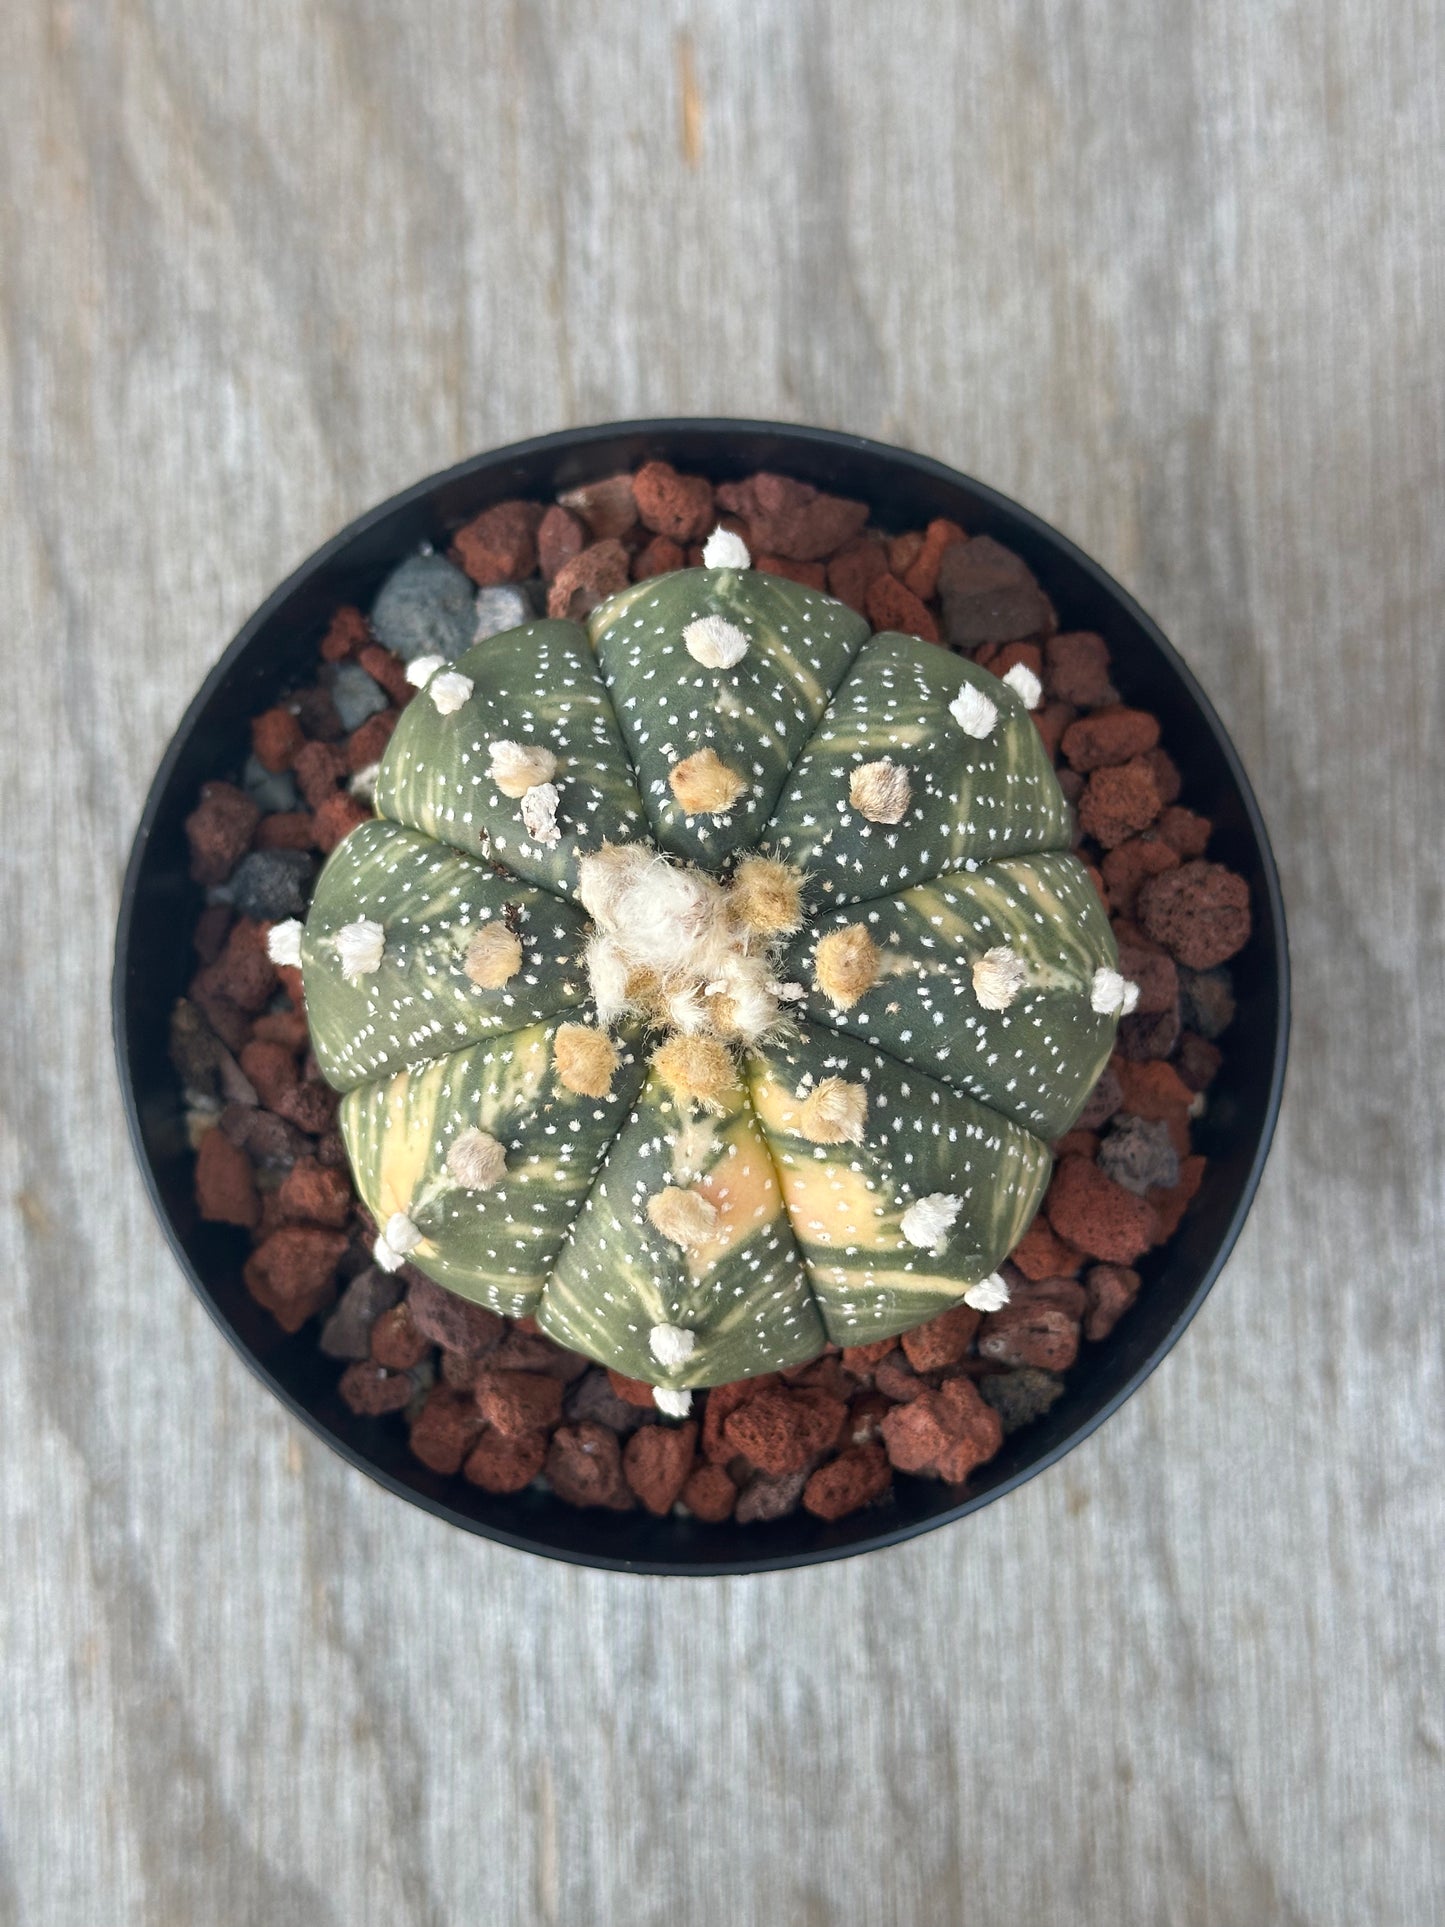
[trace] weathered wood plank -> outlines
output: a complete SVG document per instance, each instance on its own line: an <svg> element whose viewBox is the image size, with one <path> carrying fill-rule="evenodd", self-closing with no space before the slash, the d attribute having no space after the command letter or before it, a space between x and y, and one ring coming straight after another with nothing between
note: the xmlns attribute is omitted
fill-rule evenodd
<svg viewBox="0 0 1445 1927"><path fill-rule="evenodd" d="M1444 428L1438 338L1445 278L1445 23L1432 0L1198 7L1099 0L1064 9L806 3L385 5L385 0L16 0L0 11L0 549L6 593L5 876L0 1265L7 1463L0 1499L0 1922L665 1922L1418 1922L1441 1917L1440 1345L1445 1147L1430 1067L1445 1059L1440 877ZM122 859L150 770L194 683L251 606L309 549L372 499L475 448L573 421L677 410L811 419L913 443L993 481L1060 522L1140 593L1211 687L1257 778L1286 871L1300 997L1290 1107L1257 1213L1209 1309L1150 1387L1067 1465L960 1529L839 1569L693 1587L566 1571L467 1541L383 1496L291 1426L190 1303L139 1195L107 1066L106 954Z"/></svg>

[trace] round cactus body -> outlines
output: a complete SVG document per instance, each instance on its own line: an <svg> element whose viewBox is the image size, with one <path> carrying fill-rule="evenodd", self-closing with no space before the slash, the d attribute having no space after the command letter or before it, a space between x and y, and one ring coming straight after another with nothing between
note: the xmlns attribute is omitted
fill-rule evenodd
<svg viewBox="0 0 1445 1927"><path fill-rule="evenodd" d="M972 1293L990 1303L995 1271L1037 1210L1050 1172L1048 1142L1070 1126L1108 1057L1127 996L1104 911L1069 845L1069 813L1024 701L1014 688L941 648L869 626L828 596L749 568L737 537L717 535L701 568L640 582L597 609L588 626L538 621L409 670L421 688L397 726L376 781L377 817L342 842L325 867L301 940L307 1008L320 1069L344 1095L340 1123L360 1193L378 1223L378 1262L414 1264L448 1288L511 1315L533 1314L558 1341L672 1393L805 1362L829 1340L847 1346L903 1332Z"/></svg>

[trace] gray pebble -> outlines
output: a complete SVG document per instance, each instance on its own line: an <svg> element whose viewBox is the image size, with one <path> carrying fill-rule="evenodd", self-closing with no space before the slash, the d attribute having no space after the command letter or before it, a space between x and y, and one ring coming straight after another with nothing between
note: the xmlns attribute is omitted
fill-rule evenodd
<svg viewBox="0 0 1445 1927"><path fill-rule="evenodd" d="M334 1358L361 1361L369 1356L371 1330L379 1316L398 1302L401 1294L400 1280L372 1266L359 1273L345 1289L322 1329L319 1341L322 1351Z"/></svg>
<svg viewBox="0 0 1445 1927"><path fill-rule="evenodd" d="M275 773L268 771L253 753L247 760L242 773L242 786L246 794L265 813L296 810L299 806L299 793L290 771Z"/></svg>
<svg viewBox="0 0 1445 1927"><path fill-rule="evenodd" d="M1097 1160L1100 1168L1122 1188L1141 1196L1154 1187L1169 1188L1178 1183L1179 1160L1170 1137L1168 1125L1161 1120L1148 1120L1131 1115L1119 1118L1101 1144Z"/></svg>
<svg viewBox="0 0 1445 1927"><path fill-rule="evenodd" d="M345 730L350 733L370 717L388 707L388 698L376 681L357 663L345 662L336 667L331 686L332 702Z"/></svg>
<svg viewBox="0 0 1445 1927"><path fill-rule="evenodd" d="M305 851L269 850L252 852L239 863L229 883L233 902L242 914L257 920L274 922L305 915L307 887L315 874L315 860Z"/></svg>
<svg viewBox="0 0 1445 1927"><path fill-rule="evenodd" d="M1233 1021L1236 1009L1232 978L1228 970L1222 967L1198 973L1182 966L1178 970L1182 1018L1184 1025L1210 1041L1215 1041Z"/></svg>
<svg viewBox="0 0 1445 1927"><path fill-rule="evenodd" d="M534 620L535 610L525 587L513 583L480 588L475 595L475 623L472 642L480 642Z"/></svg>
<svg viewBox="0 0 1445 1927"><path fill-rule="evenodd" d="M768 1521L790 1514L798 1505L808 1476L806 1470L776 1475L756 1472L740 1493L735 1512L736 1519L743 1524Z"/></svg>
<svg viewBox="0 0 1445 1927"><path fill-rule="evenodd" d="M656 1414L620 1399L613 1390L605 1369L593 1369L587 1371L568 1388L564 1402L564 1420L573 1425L586 1421L599 1423L625 1437L644 1423L654 1422Z"/></svg>
<svg viewBox="0 0 1445 1927"><path fill-rule="evenodd" d="M1037 1367L1024 1367L1001 1375L986 1377L979 1381L979 1390L984 1400L998 1411L1007 1436L1046 1413L1065 1390L1063 1378Z"/></svg>
<svg viewBox="0 0 1445 1927"><path fill-rule="evenodd" d="M441 555L429 554L410 557L391 574L380 590L370 614L371 625L381 643L408 662L426 654L439 654L452 661L472 643L475 622L474 587L468 577Z"/></svg>

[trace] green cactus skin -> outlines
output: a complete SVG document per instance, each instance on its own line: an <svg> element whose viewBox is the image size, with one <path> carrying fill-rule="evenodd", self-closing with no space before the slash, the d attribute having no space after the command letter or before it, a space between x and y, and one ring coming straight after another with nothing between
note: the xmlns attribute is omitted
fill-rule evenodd
<svg viewBox="0 0 1445 1927"><path fill-rule="evenodd" d="M684 571L628 588L579 626L541 621L476 645L453 666L473 687L451 714L421 692L404 711L376 781L377 820L358 829L328 859L301 941L307 1006L319 1066L344 1097L339 1119L360 1194L380 1226L404 1214L414 1264L448 1288L511 1315L532 1313L557 1340L631 1376L679 1391L805 1362L822 1348L900 1333L936 1314L995 1269L1027 1227L1049 1179L1049 1143L1075 1119L1112 1048L1117 1018L1094 1011L1090 986L1118 960L1104 911L1069 845L1070 816L1032 720L1011 687L942 649L900 635L875 636L842 604L779 578L727 566ZM618 1062L604 1097L578 1095L559 1075L558 1030L598 1022L578 862L610 845L641 845L728 882L736 861L755 851L802 872L805 925L795 933L738 938L767 959L774 1019L729 1044L727 1085L689 1099L648 1063L662 1037L635 1015L611 1025ZM534 837L491 777L491 743L534 745L556 757L556 840ZM817 943L856 924L877 958L873 978L840 1004L818 982ZM728 807L685 814L669 780L678 762L710 749L745 785ZM523 960L504 984L480 990L463 969L469 942L487 925L515 933ZM447 1162L458 1137L478 1130L497 1140L506 1170L487 1188L467 1189ZM884 758L908 772L902 819L854 799L855 772ZM684 635L710 616L742 633L747 653L710 667ZM850 1088L856 1127L820 1130L806 1103L831 1078ZM362 918L380 927L381 956L347 976L338 935ZM1004 949L1019 980L1005 1009L975 989L980 959ZM997 711L983 738L966 733L951 706L972 688ZM670 1189L688 1193L691 1230L669 1236L651 1212ZM942 1198L953 1220L922 1239L923 1226Z"/></svg>

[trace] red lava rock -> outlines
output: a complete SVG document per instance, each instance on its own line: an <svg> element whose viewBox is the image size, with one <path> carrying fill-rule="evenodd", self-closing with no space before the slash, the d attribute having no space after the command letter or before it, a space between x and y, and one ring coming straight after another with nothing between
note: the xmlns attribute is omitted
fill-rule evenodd
<svg viewBox="0 0 1445 1927"><path fill-rule="evenodd" d="M220 902L207 905L201 913L192 937L193 947L202 963L213 963L219 955L233 919L233 912L229 905ZM262 828L268 819L263 819Z"/></svg>
<svg viewBox="0 0 1445 1927"><path fill-rule="evenodd" d="M1044 679L1046 694L1080 708L1097 708L1118 703L1118 696L1110 681L1110 654L1103 638L1091 632L1068 632L1049 637L1044 650Z"/></svg>
<svg viewBox="0 0 1445 1927"><path fill-rule="evenodd" d="M238 1009L249 1014L259 1012L274 994L278 974L267 953L263 928L251 919L240 917L232 927L220 957L198 974L192 991L198 998L211 992L226 999Z"/></svg>
<svg viewBox="0 0 1445 1927"><path fill-rule="evenodd" d="M1078 1355L1080 1322L1058 1306L1039 1302L1033 1293L986 1316L978 1340L978 1356L1008 1367L1033 1366L1058 1372L1066 1370Z"/></svg>
<svg viewBox="0 0 1445 1927"><path fill-rule="evenodd" d="M535 1373L494 1369L489 1365L478 1373L475 1382L476 1403L482 1417L498 1431L513 1438L556 1424L561 1418L563 1390L560 1380Z"/></svg>
<svg viewBox="0 0 1445 1927"><path fill-rule="evenodd" d="M1125 1057L1135 1060L1168 1058L1173 1052L1180 1034L1180 1016L1177 1005L1171 1009L1155 1013L1137 1012L1121 1019L1118 1035L1118 1048Z"/></svg>
<svg viewBox="0 0 1445 1927"><path fill-rule="evenodd" d="M1118 1075L1111 1064L1102 1073L1077 1121L1076 1128L1092 1131L1098 1129L1116 1113L1122 1104L1123 1094ZM1036 1217L1035 1224L1044 1222ZM1059 1267L1060 1273L1068 1268Z"/></svg>
<svg viewBox="0 0 1445 1927"><path fill-rule="evenodd" d="M659 535L652 538L635 556L632 563L632 573L635 580L639 581L682 568L686 560L684 550L669 537Z"/></svg>
<svg viewBox="0 0 1445 1927"><path fill-rule="evenodd" d="M481 1434L465 1459L461 1472L467 1481L493 1494L506 1494L521 1491L540 1474L547 1457L548 1443L546 1434L539 1432L512 1438L487 1428Z"/></svg>
<svg viewBox="0 0 1445 1927"><path fill-rule="evenodd" d="M203 1135L197 1149L194 1183L197 1208L202 1219L252 1229L259 1222L260 1208L250 1159L220 1129L213 1127Z"/></svg>
<svg viewBox="0 0 1445 1927"><path fill-rule="evenodd" d="M308 739L336 744L343 738L346 732L335 706L330 690L318 683L303 688L293 699L298 721L304 734Z"/></svg>
<svg viewBox="0 0 1445 1927"><path fill-rule="evenodd" d="M1083 1327L1084 1335L1090 1342L1098 1342L1110 1334L1120 1318L1137 1299L1141 1281L1138 1272L1123 1266L1097 1265L1090 1268L1083 1279L1088 1303Z"/></svg>
<svg viewBox="0 0 1445 1927"><path fill-rule="evenodd" d="M443 1386L437 1386L431 1391L410 1430L409 1443L412 1454L429 1469L441 1475L452 1475L458 1472L481 1431L482 1423L471 1398Z"/></svg>
<svg viewBox="0 0 1445 1927"><path fill-rule="evenodd" d="M1181 1158L1179 1182L1168 1190L1157 1190L1149 1194L1149 1200L1157 1215L1157 1233L1154 1243L1162 1243L1173 1235L1202 1183L1207 1161L1202 1156L1194 1155Z"/></svg>
<svg viewBox="0 0 1445 1927"><path fill-rule="evenodd" d="M1054 1143L1052 1149L1056 1159L1072 1155L1095 1159L1099 1146L1099 1137L1092 1131L1076 1127Z"/></svg>
<svg viewBox="0 0 1445 1927"><path fill-rule="evenodd" d="M1059 1161L1044 1204L1050 1222L1059 1235L1095 1259L1129 1265L1156 1241L1157 1217L1148 1200L1133 1195L1107 1177L1099 1168L1082 1157L1070 1156Z"/></svg>
<svg viewBox="0 0 1445 1927"><path fill-rule="evenodd" d="M758 1393L726 1418L722 1432L730 1447L763 1472L779 1475L800 1470L835 1440L847 1410L841 1401L821 1391L778 1388Z"/></svg>
<svg viewBox="0 0 1445 1927"><path fill-rule="evenodd" d="M986 644L974 653L975 662L1002 680L1010 670L1021 664L1036 676L1041 676L1043 659L1041 644L1031 638Z"/></svg>
<svg viewBox="0 0 1445 1927"><path fill-rule="evenodd" d="M887 551L881 538L864 534L855 538L828 560L826 574L828 591L860 614L866 613L866 595L871 584L888 570Z"/></svg>
<svg viewBox="0 0 1445 1927"><path fill-rule="evenodd" d="M220 781L203 784L199 806L184 821L190 852L190 875L195 882L208 886L223 883L246 850L262 813L253 801L234 785Z"/></svg>
<svg viewBox="0 0 1445 1927"><path fill-rule="evenodd" d="M1121 1109L1142 1118L1181 1122L1186 1126L1193 1093L1172 1065L1160 1062L1134 1063L1117 1057L1110 1062L1121 1087Z"/></svg>
<svg viewBox="0 0 1445 1927"><path fill-rule="evenodd" d="M769 1522L786 1516L796 1509L806 1484L807 1472L800 1470L783 1474L756 1473L748 1481L738 1496L735 1515L740 1524Z"/></svg>
<svg viewBox="0 0 1445 1927"><path fill-rule="evenodd" d="M1034 1282L1047 1278L1076 1276L1084 1262L1084 1255L1060 1238L1043 1215L1038 1214L1010 1256L1012 1262L1027 1279Z"/></svg>
<svg viewBox="0 0 1445 1927"><path fill-rule="evenodd" d="M307 743L296 755L293 766L296 782L307 805L313 810L332 795L349 770L345 753L333 744Z"/></svg>
<svg viewBox="0 0 1445 1927"><path fill-rule="evenodd" d="M629 556L619 540L611 538L592 545L563 566L549 589L547 606L549 617L579 621L605 600L627 585L629 578Z"/></svg>
<svg viewBox="0 0 1445 1927"><path fill-rule="evenodd" d="M371 820L372 812L360 800L342 792L335 792L315 810L313 817L313 833L317 845L325 854L331 851L362 823Z"/></svg>
<svg viewBox="0 0 1445 1927"><path fill-rule="evenodd" d="M683 1504L704 1523L720 1523L732 1516L737 1498L737 1489L722 1466L704 1463L691 1473L682 1488L680 1496Z"/></svg>
<svg viewBox="0 0 1445 1927"><path fill-rule="evenodd" d="M566 1385L580 1377L588 1368L588 1361L580 1355L562 1347L540 1332L526 1330L519 1323L506 1333L497 1349L489 1358L489 1367L501 1371L518 1371L551 1377Z"/></svg>
<svg viewBox="0 0 1445 1927"><path fill-rule="evenodd" d="M897 1347L898 1341L894 1336L864 1344L845 1347L841 1354L841 1362L846 1370L861 1378L870 1377L877 1364Z"/></svg>
<svg viewBox="0 0 1445 1927"><path fill-rule="evenodd" d="M799 562L772 554L761 554L754 557L753 567L760 572L772 574L820 591L826 588L826 575L822 563Z"/></svg>
<svg viewBox="0 0 1445 1927"><path fill-rule="evenodd" d="M585 484L559 496L560 505L580 516L595 540L621 537L634 527L638 518L632 476L623 474Z"/></svg>
<svg viewBox="0 0 1445 1927"><path fill-rule="evenodd" d="M538 503L510 499L487 509L457 530L453 538L453 556L469 577L481 587L521 581L532 575L537 565L537 535L544 511Z"/></svg>
<svg viewBox="0 0 1445 1927"><path fill-rule="evenodd" d="M1121 706L1112 706L1081 718L1066 731L1060 747L1070 767L1086 775L1099 768L1127 763L1150 752L1158 744L1159 724L1153 714Z"/></svg>
<svg viewBox="0 0 1445 1927"><path fill-rule="evenodd" d="M331 1229L343 1229L350 1219L353 1195L348 1175L341 1169L324 1167L316 1160L310 1157L297 1159L279 1187L278 1200L282 1215L289 1220L316 1223Z"/></svg>
<svg viewBox="0 0 1445 1927"><path fill-rule="evenodd" d="M727 1418L749 1400L762 1392L776 1387L780 1382L778 1373L771 1373L710 1388L703 1411L701 1445L703 1456L711 1463L725 1464L736 1455L736 1449L726 1440L725 1427Z"/></svg>
<svg viewBox="0 0 1445 1927"><path fill-rule="evenodd" d="M938 570L938 590L942 599L944 630L949 642L957 647L974 648L982 644L1052 633L1057 625L1052 606L1022 559L988 536L981 535L946 548Z"/></svg>
<svg viewBox="0 0 1445 1927"><path fill-rule="evenodd" d="M579 1425L561 1427L553 1434L545 1462L545 1474L555 1492L564 1502L581 1507L598 1506L616 1510L629 1510L636 1503L623 1475L620 1450L616 1435L599 1425L585 1421Z"/></svg>
<svg viewBox="0 0 1445 1927"><path fill-rule="evenodd" d="M656 1516L666 1516L680 1496L692 1469L698 1426L690 1420L677 1427L658 1425L644 1426L631 1435L623 1452L623 1468L627 1482L645 1508Z"/></svg>
<svg viewBox="0 0 1445 1927"><path fill-rule="evenodd" d="M607 1367L607 1376L612 1389L621 1401L638 1409L657 1410L653 1394L653 1388L650 1383L629 1378Z"/></svg>
<svg viewBox="0 0 1445 1927"><path fill-rule="evenodd" d="M748 525L752 547L792 561L817 561L829 556L862 531L869 515L865 504L819 493L813 486L763 470L741 483L723 484L717 491L718 502L743 518Z"/></svg>
<svg viewBox="0 0 1445 1927"><path fill-rule="evenodd" d="M372 640L369 624L361 610L351 605L341 605L334 613L319 650L322 660L328 663L338 663L355 655Z"/></svg>
<svg viewBox="0 0 1445 1927"><path fill-rule="evenodd" d="M332 1300L336 1269L348 1246L345 1234L310 1225L278 1228L254 1251L244 1267L245 1282L253 1297L276 1318L283 1330L291 1334Z"/></svg>
<svg viewBox="0 0 1445 1927"><path fill-rule="evenodd" d="M290 767L298 750L304 745L305 738L295 714L283 706L277 706L252 719L251 736L253 752L264 768L278 774Z"/></svg>
<svg viewBox="0 0 1445 1927"><path fill-rule="evenodd" d="M1188 809L1172 805L1163 811L1157 827L1160 837L1185 860L1203 856L1213 829L1211 820Z"/></svg>
<svg viewBox="0 0 1445 1927"><path fill-rule="evenodd" d="M1182 1080L1195 1092L1207 1091L1222 1064L1222 1054L1217 1046L1193 1032L1185 1032L1181 1038L1175 1065Z"/></svg>
<svg viewBox="0 0 1445 1927"><path fill-rule="evenodd" d="M886 1452L879 1443L851 1447L813 1473L804 1488L802 1502L805 1509L824 1520L835 1521L880 1499L891 1489L892 1473Z"/></svg>
<svg viewBox="0 0 1445 1927"><path fill-rule="evenodd" d="M1147 935L1164 946L1178 961L1195 970L1208 970L1238 953L1250 936L1251 920L1248 887L1243 878L1219 864L1196 860L1141 885L1136 906L1139 923Z"/></svg>
<svg viewBox="0 0 1445 1927"><path fill-rule="evenodd" d="M1180 862L1178 854L1156 834L1147 831L1141 835L1132 837L1105 853L1102 862L1102 877L1107 904L1116 914L1129 915L1134 909L1141 886L1152 877L1177 869Z"/></svg>
<svg viewBox="0 0 1445 1927"><path fill-rule="evenodd" d="M655 460L644 465L633 477L633 492L639 517L647 529L682 543L699 539L709 531L713 520L713 488L704 477L681 475L667 463Z"/></svg>
<svg viewBox="0 0 1445 1927"><path fill-rule="evenodd" d="M907 1402L915 1399L928 1389L927 1383L919 1378L903 1352L897 1348L895 1340L895 1348L876 1364L873 1370L873 1383L878 1392L895 1402Z"/></svg>
<svg viewBox="0 0 1445 1927"><path fill-rule="evenodd" d="M345 752L348 769L354 773L370 767L380 761L386 750L399 718L398 712L389 710L373 714L355 730L347 743Z"/></svg>
<svg viewBox="0 0 1445 1927"><path fill-rule="evenodd" d="M1179 983L1177 969L1169 955L1151 946L1121 942L1119 946L1119 969L1123 976L1137 985L1139 992L1137 1010L1144 1014L1155 1014L1178 1009Z"/></svg>
<svg viewBox="0 0 1445 1927"><path fill-rule="evenodd" d="M295 1057L291 1051L276 1043L254 1040L245 1045L240 1054L240 1066L266 1108L274 1110L278 1108L278 1099L295 1087L299 1080L299 1072Z"/></svg>
<svg viewBox="0 0 1445 1927"><path fill-rule="evenodd" d="M940 1370L957 1363L966 1355L980 1323L980 1314L966 1304L960 1303L949 1308L924 1324L903 1334L900 1343L909 1363L918 1374Z"/></svg>
<svg viewBox="0 0 1445 1927"><path fill-rule="evenodd" d="M352 1412L360 1416L379 1416L404 1409L410 1402L415 1386L409 1374L392 1372L368 1360L354 1363L342 1374L338 1388L341 1397Z"/></svg>
<svg viewBox="0 0 1445 1927"><path fill-rule="evenodd" d="M408 1371L420 1362L429 1349L427 1339L417 1328L404 1301L382 1312L373 1324L370 1342L370 1355L375 1362L392 1370Z"/></svg>
<svg viewBox="0 0 1445 1927"><path fill-rule="evenodd" d="M1077 717L1077 711L1073 705L1061 702L1050 702L1032 712L1032 718L1044 744L1051 761L1057 759L1062 735Z"/></svg>
<svg viewBox="0 0 1445 1927"><path fill-rule="evenodd" d="M815 1359L803 1366L791 1368L780 1375L786 1384L823 1391L830 1396L845 1402L856 1388L857 1381L843 1366L840 1353L829 1353Z"/></svg>
<svg viewBox="0 0 1445 1927"><path fill-rule="evenodd" d="M1149 826L1160 811L1161 801L1150 766L1143 759L1138 759L1122 765L1101 767L1090 775L1077 809L1080 828L1108 851Z"/></svg>
<svg viewBox="0 0 1445 1927"><path fill-rule="evenodd" d="M252 847L257 850L272 850L281 849L305 851L315 847L313 820L309 811L276 812L263 818L258 826L252 841Z"/></svg>
<svg viewBox="0 0 1445 1927"><path fill-rule="evenodd" d="M931 643L939 642L939 634L936 622L921 600L891 574L879 574L869 586L865 599L865 612L876 630L909 634Z"/></svg>
<svg viewBox="0 0 1445 1927"><path fill-rule="evenodd" d="M490 1309L449 1292L422 1274L412 1271L409 1277L407 1301L416 1324L431 1343L471 1361L477 1361L495 1351L506 1331L505 1321Z"/></svg>
<svg viewBox="0 0 1445 1927"><path fill-rule="evenodd" d="M921 547L902 577L905 588L923 603L929 601L937 591L940 568L945 552L955 544L966 541L965 532L955 523L945 518L937 518L926 526Z"/></svg>
<svg viewBox="0 0 1445 1927"><path fill-rule="evenodd" d="M994 1456L1003 1440L1003 1429L998 1414L983 1400L969 1379L955 1378L906 1405L893 1407L882 1419L881 1426L887 1457L898 1470L938 1476L951 1483L961 1483L976 1466Z"/></svg>
<svg viewBox="0 0 1445 1927"><path fill-rule="evenodd" d="M406 666L398 656L378 644L371 644L361 650L358 659L361 665L398 708L404 708L416 692L406 678Z"/></svg>
<svg viewBox="0 0 1445 1927"><path fill-rule="evenodd" d="M317 1137L333 1127L339 1105L339 1095L322 1083L302 1081L280 1095L274 1108L278 1113L310 1136Z"/></svg>
<svg viewBox="0 0 1445 1927"><path fill-rule="evenodd" d="M536 533L536 546L539 570L544 582L550 583L565 564L581 553L589 538L589 532L582 519L561 505L554 504L545 511Z"/></svg>
<svg viewBox="0 0 1445 1927"><path fill-rule="evenodd" d="M1164 805L1174 805L1182 790L1182 778L1176 764L1161 747L1157 746L1148 753L1148 760L1154 772L1156 784Z"/></svg>

